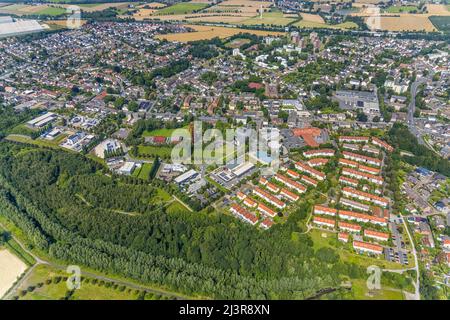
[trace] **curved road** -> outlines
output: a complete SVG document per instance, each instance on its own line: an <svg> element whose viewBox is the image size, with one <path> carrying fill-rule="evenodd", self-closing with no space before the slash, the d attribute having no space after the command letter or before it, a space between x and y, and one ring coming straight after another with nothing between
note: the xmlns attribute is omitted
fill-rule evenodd
<svg viewBox="0 0 450 320"><path fill-rule="evenodd" d="M3 297L0 297L0 300L8 300L14 297L16 292L24 282L28 279L32 272L37 266L42 265L48 265L54 268L65 271L67 268L67 266L59 265L49 261L43 260L38 257L32 252L25 247L20 240L11 233L11 238L15 240L18 244L24 251L35 259L36 263L27 270L13 286L7 291ZM81 271L81 275L109 282L112 282L120 285L124 285L131 288L151 292L162 295L168 296L172 296L178 299L186 299L186 297L172 293L173 292L166 292L155 289L150 288L143 285L139 285L131 282L125 281L104 276L89 272ZM8 230L4 225L0 223L0 225L4 230Z"/></svg>
<svg viewBox="0 0 450 320"><path fill-rule="evenodd" d="M411 133L417 138L419 143L428 147L424 140L423 139L418 129L415 125L414 120L414 114L416 106L416 97L418 89L421 85L432 79L434 73L432 73L426 77L422 78L416 79L416 81L412 83L410 91L411 96L411 100L409 104L408 109L407 121L408 127Z"/></svg>

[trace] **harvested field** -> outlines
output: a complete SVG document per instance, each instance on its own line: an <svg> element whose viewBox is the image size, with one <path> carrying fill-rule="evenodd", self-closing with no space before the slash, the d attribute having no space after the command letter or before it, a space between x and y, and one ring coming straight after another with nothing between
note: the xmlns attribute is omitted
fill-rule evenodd
<svg viewBox="0 0 450 320"><path fill-rule="evenodd" d="M150 16L154 13L157 12L157 9L140 9L138 12L133 15L136 19L138 19L142 17L142 19L144 18L148 18Z"/></svg>
<svg viewBox="0 0 450 320"><path fill-rule="evenodd" d="M262 36L273 35L282 35L285 33L279 32L275 32L255 30L249 30L236 28L218 27L205 26L195 25L185 25L195 30L195 32L158 35L157 37L161 39L165 39L169 41L187 42L192 41L196 41L200 40L211 39L215 37L223 38L227 38L236 34L243 33L249 33Z"/></svg>
<svg viewBox="0 0 450 320"><path fill-rule="evenodd" d="M156 9L165 7L166 5L162 3L156 2L152 2L150 3L143 4L137 7L139 8L143 8L147 7L152 9Z"/></svg>
<svg viewBox="0 0 450 320"><path fill-rule="evenodd" d="M301 16L304 21L312 22L317 23L325 24L325 22L323 18L319 15L317 14L313 14L301 13Z"/></svg>
<svg viewBox="0 0 450 320"><path fill-rule="evenodd" d="M219 4L207 9L208 12L221 11L233 12L241 14L242 13L249 13L254 14L258 13L261 7L265 9L272 6L272 2L264 1L240 0L225 0Z"/></svg>
<svg viewBox="0 0 450 320"><path fill-rule="evenodd" d="M405 15L393 16L379 16L380 30L397 31L432 31L436 31L436 29L426 15L414 14L403 14ZM372 19L366 18L366 22L370 28L374 27L376 22L379 19Z"/></svg>
<svg viewBox="0 0 450 320"><path fill-rule="evenodd" d="M25 271L27 267L25 263L23 262L17 257L5 249L0 249L0 298L10 289L17 280Z"/></svg>
<svg viewBox="0 0 450 320"><path fill-rule="evenodd" d="M50 25L56 25L58 26L67 27L67 20L51 20L47 21L43 21L45 24ZM87 21L88 20L80 20L81 25L84 25Z"/></svg>
<svg viewBox="0 0 450 320"><path fill-rule="evenodd" d="M428 4L427 7L428 14L431 15L445 16L450 15L450 12L447 6L439 4Z"/></svg>

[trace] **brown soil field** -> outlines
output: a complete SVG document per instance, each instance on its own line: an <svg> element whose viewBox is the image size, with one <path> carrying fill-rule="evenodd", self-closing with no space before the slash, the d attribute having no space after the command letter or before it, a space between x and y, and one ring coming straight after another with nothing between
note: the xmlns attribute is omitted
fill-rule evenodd
<svg viewBox="0 0 450 320"><path fill-rule="evenodd" d="M319 23L325 23L324 19L319 15L317 14L315 14L301 13L302 19L306 21L309 21Z"/></svg>
<svg viewBox="0 0 450 320"><path fill-rule="evenodd" d="M47 21L42 21L45 23L49 25L56 25L65 27L67 22L67 20L51 20ZM80 20L81 25L84 25L87 21L88 20Z"/></svg>

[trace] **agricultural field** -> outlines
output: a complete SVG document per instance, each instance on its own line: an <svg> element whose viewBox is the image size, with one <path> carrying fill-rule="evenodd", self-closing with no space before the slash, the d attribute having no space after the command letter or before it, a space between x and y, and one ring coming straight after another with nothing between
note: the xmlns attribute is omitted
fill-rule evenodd
<svg viewBox="0 0 450 320"><path fill-rule="evenodd" d="M55 26L64 28L67 27L67 20L49 20L44 22L51 27ZM86 20L80 20L80 24L83 25L88 21Z"/></svg>
<svg viewBox="0 0 450 320"><path fill-rule="evenodd" d="M130 4L133 4L130 2L118 2L114 3L99 3L79 4L73 4L80 7L82 11L89 12L101 11L106 9L108 8L127 9ZM61 7L66 8L72 5L68 4L61 4Z"/></svg>
<svg viewBox="0 0 450 320"><path fill-rule="evenodd" d="M380 28L381 30L396 31L423 31L423 30L428 32L437 30L426 15L414 14L401 14L400 16L396 17L383 16L379 17ZM377 19L371 19L367 18L366 22L370 28L374 27L377 23Z"/></svg>
<svg viewBox="0 0 450 320"><path fill-rule="evenodd" d="M236 28L218 27L207 26L193 25L186 25L195 30L194 32L184 33L177 33L160 35L156 36L161 39L165 39L169 41L173 41L186 42L202 40L211 39L215 37L223 38L227 38L240 33L249 33L254 34L259 36L278 35L282 35L282 32L275 32L256 30L249 30Z"/></svg>
<svg viewBox="0 0 450 320"><path fill-rule="evenodd" d="M66 9L56 5L33 5L15 4L13 5L9 5L0 7L0 13L7 14L11 14L20 16L25 15L46 15L55 16L60 15L66 13Z"/></svg>
<svg viewBox="0 0 450 320"><path fill-rule="evenodd" d="M262 1L240 0L226 0L214 6L213 6L206 11L211 12L232 12L240 14L247 14L256 15L262 7L265 10L271 6L272 6L272 3L268 1Z"/></svg>
<svg viewBox="0 0 450 320"><path fill-rule="evenodd" d="M287 17L280 11L274 11L272 12L264 12L262 16L259 15L253 18L243 21L244 26L245 25L272 25L285 26L296 21L298 18Z"/></svg>
<svg viewBox="0 0 450 320"><path fill-rule="evenodd" d="M402 5L400 6L390 6L387 8L386 8L385 12L390 13L405 13L418 12L418 8L417 6L407 5Z"/></svg>
<svg viewBox="0 0 450 320"><path fill-rule="evenodd" d="M201 10L207 6L207 3L190 3L192 2L187 3L183 2L184 3L178 3L174 5L158 10L154 15L168 15L187 14L192 13L192 12Z"/></svg>
<svg viewBox="0 0 450 320"><path fill-rule="evenodd" d="M24 273L27 268L27 266L23 261L13 254L8 250L3 247L0 247L0 299L10 289L20 276Z"/></svg>
<svg viewBox="0 0 450 320"><path fill-rule="evenodd" d="M426 9L429 15L450 15L450 5L444 6L446 5L438 4L428 4L426 7Z"/></svg>
<svg viewBox="0 0 450 320"><path fill-rule="evenodd" d="M322 17L316 14L311 14L301 13L302 18L303 19L293 24L294 26L302 28L318 28L341 29L355 29L359 27L354 23L352 22L346 22L334 25L328 24L324 21Z"/></svg>
<svg viewBox="0 0 450 320"><path fill-rule="evenodd" d="M450 30L450 16L432 16L429 18L432 24L440 31L449 32Z"/></svg>
<svg viewBox="0 0 450 320"><path fill-rule="evenodd" d="M149 2L151 3L146 3L139 6L137 7L140 8L146 8L157 9L164 8L166 5L162 3L156 2Z"/></svg>
<svg viewBox="0 0 450 320"><path fill-rule="evenodd" d="M306 21L311 22L325 24L325 22L323 18L320 15L316 14L301 13L302 21Z"/></svg>

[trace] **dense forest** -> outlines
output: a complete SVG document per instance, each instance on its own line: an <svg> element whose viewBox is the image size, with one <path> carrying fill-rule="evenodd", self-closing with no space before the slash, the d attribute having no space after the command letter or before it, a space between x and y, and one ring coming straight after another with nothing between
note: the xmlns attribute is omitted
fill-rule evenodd
<svg viewBox="0 0 450 320"><path fill-rule="evenodd" d="M298 222L306 217L311 204L305 203L282 225L277 225L268 231L262 231L243 223L231 217L214 213L166 213L163 207L154 206L150 200L154 194L156 186L151 184L130 184L118 177L103 176L101 165L82 156L55 150L46 150L30 146L0 142L0 212L26 232L34 244L56 258L88 266L103 271L113 272L145 282L159 285L190 294L197 294L218 298L258 299L295 298L304 298L325 287L339 286L343 275L360 279L366 272L356 265L339 261L339 256L333 250L324 248L314 251L309 235L303 235ZM136 215L123 214L119 211L139 212Z"/></svg>

